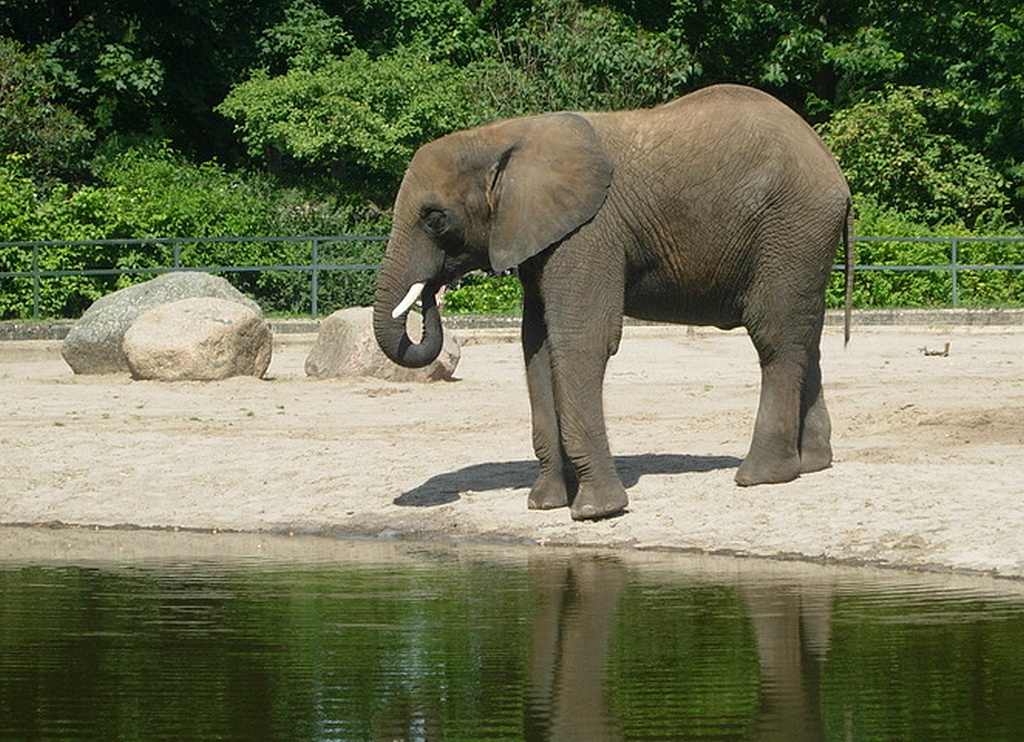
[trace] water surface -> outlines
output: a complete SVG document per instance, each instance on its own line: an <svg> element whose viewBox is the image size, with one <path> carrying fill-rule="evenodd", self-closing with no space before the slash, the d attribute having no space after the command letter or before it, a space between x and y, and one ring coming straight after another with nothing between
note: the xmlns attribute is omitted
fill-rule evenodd
<svg viewBox="0 0 1024 742"><path fill-rule="evenodd" d="M231 549L208 548L232 537L96 534L85 546L69 534L63 545L0 556L0 740L863 740L1024 740L1024 585L1017 582L671 555L367 542L288 541L250 537Z"/></svg>

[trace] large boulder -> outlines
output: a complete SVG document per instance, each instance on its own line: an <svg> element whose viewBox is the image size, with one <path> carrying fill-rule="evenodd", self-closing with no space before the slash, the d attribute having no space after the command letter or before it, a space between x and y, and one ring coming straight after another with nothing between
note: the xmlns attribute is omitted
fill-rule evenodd
<svg viewBox="0 0 1024 742"><path fill-rule="evenodd" d="M426 367L415 369L401 367L389 360L380 349L374 336L372 324L372 307L341 309L322 321L317 340L306 360L305 367L307 375L318 378L364 376L393 381L428 381L451 380L461 354L460 345L452 333L446 332L442 350L437 359ZM409 336L417 341L421 333L420 316L410 312L408 327Z"/></svg>
<svg viewBox="0 0 1024 742"><path fill-rule="evenodd" d="M270 362L272 350L272 334L268 324L254 310L240 303L219 298L201 297L165 303L139 316L124 335L122 348L133 378L167 381L196 380L219 380L234 376L263 376Z"/></svg>
<svg viewBox="0 0 1024 742"><path fill-rule="evenodd" d="M163 274L149 281L122 289L96 300L72 327L62 345L61 354L76 374L96 374L125 372L130 369L122 350L122 342L125 332L140 315L157 306L185 298L204 297L215 297L242 304L261 316L261 311L258 305L236 289L225 279L200 272L185 271Z"/></svg>

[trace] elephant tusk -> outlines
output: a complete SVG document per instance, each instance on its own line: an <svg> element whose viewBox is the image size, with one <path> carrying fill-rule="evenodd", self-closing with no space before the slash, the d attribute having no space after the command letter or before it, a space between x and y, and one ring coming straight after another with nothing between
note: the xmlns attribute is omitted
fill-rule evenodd
<svg viewBox="0 0 1024 742"><path fill-rule="evenodd" d="M392 310L391 315L393 319L396 319L408 311L412 306L420 297L425 287L425 283L419 282L412 285L409 290L404 299Z"/></svg>

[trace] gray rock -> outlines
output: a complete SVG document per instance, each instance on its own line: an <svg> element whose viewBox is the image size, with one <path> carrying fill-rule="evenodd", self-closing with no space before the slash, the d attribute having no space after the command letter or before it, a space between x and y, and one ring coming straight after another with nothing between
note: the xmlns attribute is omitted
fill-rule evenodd
<svg viewBox="0 0 1024 742"><path fill-rule="evenodd" d="M450 332L446 332L442 351L436 360L424 368L412 369L401 367L389 360L380 349L373 334L371 307L341 309L323 320L317 340L305 362L306 375L319 378L365 376L394 381L428 381L451 380L461 354L459 342ZM410 338L418 339L421 333L420 316L410 312L408 323Z"/></svg>
<svg viewBox="0 0 1024 742"><path fill-rule="evenodd" d="M199 272L186 271L163 274L149 281L122 289L96 300L72 327L63 342L61 350L62 356L76 374L118 373L130 370L121 348L123 336L135 319L145 312L159 305L185 298L202 297L221 298L247 306L259 316L263 314L257 304L236 289L226 279Z"/></svg>
<svg viewBox="0 0 1024 742"><path fill-rule="evenodd" d="M196 380L206 381L238 376L262 377L270 363L272 351L272 334L268 324L252 309L237 302L218 298L200 297L165 303L139 316L124 335L122 348L133 378L167 381Z"/></svg>

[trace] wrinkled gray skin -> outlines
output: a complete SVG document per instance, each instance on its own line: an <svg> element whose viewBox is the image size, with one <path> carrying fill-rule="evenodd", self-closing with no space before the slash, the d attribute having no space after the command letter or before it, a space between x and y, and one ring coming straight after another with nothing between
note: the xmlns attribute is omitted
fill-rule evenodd
<svg viewBox="0 0 1024 742"><path fill-rule="evenodd" d="M759 354L762 371L761 396L751 446L734 479L741 485L782 482L831 466L830 422L822 392L818 350L824 312L824 292L839 241L846 240L849 291L850 192L834 158L806 122L771 96L739 85L709 87L654 109L611 113L561 113L503 121L450 135L423 146L411 161L396 200L394 224L380 274L374 309L375 334L384 352L399 365L414 366L430 363L441 347L441 325L433 298L438 288L471 270L517 268L524 290L522 337L533 423L533 441L541 472L529 495L529 508L570 507L574 519L596 519L622 512L628 501L609 452L602 407L602 385L608 358L618 350L624 315L657 321L746 328ZM393 310L416 282L423 282L424 337L417 345L406 336L404 316L392 317Z"/></svg>

